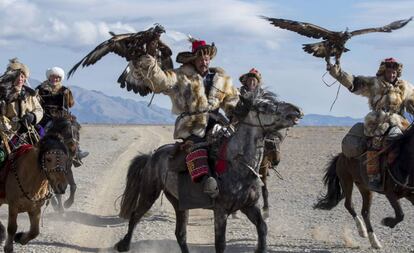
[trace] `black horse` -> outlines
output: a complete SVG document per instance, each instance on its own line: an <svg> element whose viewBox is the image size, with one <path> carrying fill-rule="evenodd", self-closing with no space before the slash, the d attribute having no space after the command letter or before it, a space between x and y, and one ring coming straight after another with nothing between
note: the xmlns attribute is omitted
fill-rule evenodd
<svg viewBox="0 0 414 253"><path fill-rule="evenodd" d="M361 237L369 237L372 248L380 248L382 247L373 230L370 219L370 210L373 195L368 186L367 174L364 166L360 166L360 161L353 158L347 158L342 152L333 158L326 170L324 181L327 191L326 195L321 198L314 207L320 209L329 210L335 207L345 196L345 207L355 220L359 233ZM414 206L414 126L408 129L402 138L392 143L390 149L395 149L399 150L399 155L395 161L386 169L384 186L384 190L379 194L384 194L392 206L395 212L395 217L387 217L382 220L382 224L391 228L395 226L404 219L404 214L398 199L407 198ZM361 212L365 226L355 212L352 201L352 195L354 182L362 196L363 204Z"/></svg>
<svg viewBox="0 0 414 253"><path fill-rule="evenodd" d="M73 161L79 146L79 133L81 126L72 115L67 115L65 116L52 119L51 124L47 126L46 130L47 134L56 134L62 136L64 140L64 143L68 150L69 154L69 158L67 166L67 178L69 183L70 189L70 195L68 199L67 199L62 206L62 194L55 194L55 198L52 198L51 202L54 208L59 212L63 212L64 208L69 208L73 204L77 187L74 178L72 169Z"/></svg>
<svg viewBox="0 0 414 253"><path fill-rule="evenodd" d="M227 171L218 177L218 182L220 194L216 199L213 207L215 230L215 248L218 253L224 252L226 243L225 235L228 215L238 210L242 211L256 227L258 235L257 253L267 252L266 238L267 234L267 226L264 221L257 203L260 196L260 180L258 176L259 167L263 155L264 137L267 133L295 125L303 114L299 108L291 104L277 101L274 96L253 94L248 98L241 98L241 103L235 117L239 120L239 125L235 133L228 141L226 158L228 165ZM148 211L159 196L162 190L175 209L176 217L176 227L175 234L182 253L189 253L186 238L186 229L189 214L188 210L179 210L178 187L178 173L172 170L169 157L175 150L174 145L168 145L149 155L138 155L132 162L129 168L126 185L121 203L120 216L129 220L128 232L114 247L119 251L128 251L134 228L144 214Z"/></svg>

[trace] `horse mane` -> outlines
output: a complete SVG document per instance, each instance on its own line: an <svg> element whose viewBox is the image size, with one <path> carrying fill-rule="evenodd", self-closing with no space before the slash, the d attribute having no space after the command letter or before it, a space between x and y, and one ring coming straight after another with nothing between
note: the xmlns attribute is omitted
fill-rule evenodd
<svg viewBox="0 0 414 253"><path fill-rule="evenodd" d="M47 134L41 139L37 145L39 149L38 162L40 163L42 158L45 153L51 150L55 149L63 151L66 155L68 154L68 150L64 144L63 139L60 135L52 134Z"/></svg>
<svg viewBox="0 0 414 253"><path fill-rule="evenodd" d="M52 124L49 130L47 131L50 133L63 135L64 138L67 138L67 136L72 136L72 130L71 126L72 126L78 131L79 131L81 127L79 123L74 118L64 117L53 118ZM71 132L66 132L69 131Z"/></svg>
<svg viewBox="0 0 414 253"><path fill-rule="evenodd" d="M255 108L259 111L265 113L272 113L276 112L278 108L278 104L281 103L278 99L276 94L266 89L260 88L254 91L248 91L244 92L240 95L240 99L234 111L234 115L239 118L245 117L249 111L253 108Z"/></svg>

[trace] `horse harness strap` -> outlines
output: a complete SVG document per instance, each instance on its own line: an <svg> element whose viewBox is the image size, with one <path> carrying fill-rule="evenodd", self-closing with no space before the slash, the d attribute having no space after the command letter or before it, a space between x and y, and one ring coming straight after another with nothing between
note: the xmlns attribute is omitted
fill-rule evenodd
<svg viewBox="0 0 414 253"><path fill-rule="evenodd" d="M44 155L47 154L53 153L54 154L59 154L62 152L50 151L49 152L45 152L45 154L43 154L41 166L41 172L45 173L46 178L48 182L48 190L47 194L43 197L39 199L35 199L35 198L29 196L27 192L24 190L20 180L17 173L16 162L17 155L13 152L11 159L11 169L13 172L19 187L21 191L27 199L33 202L38 203L43 201L48 200L53 196L50 189L50 182L49 184L50 179L48 175L49 175L50 172L62 172L67 173L66 166L64 170L54 169L50 170L46 170L44 166ZM59 162L58 158L57 159Z"/></svg>
<svg viewBox="0 0 414 253"><path fill-rule="evenodd" d="M408 186L407 184L409 183L404 184L402 183L394 177L395 176L391 173L391 169L389 168L388 167L387 171L391 178L393 182L397 185L401 187L405 190L409 190L410 192L414 192L414 187L412 186Z"/></svg>

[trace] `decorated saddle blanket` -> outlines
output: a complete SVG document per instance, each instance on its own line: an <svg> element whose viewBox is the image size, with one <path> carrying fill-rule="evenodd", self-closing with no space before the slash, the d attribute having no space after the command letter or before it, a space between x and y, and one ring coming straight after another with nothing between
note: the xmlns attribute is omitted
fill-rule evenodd
<svg viewBox="0 0 414 253"><path fill-rule="evenodd" d="M184 143L177 143L159 147L162 148L171 148L170 157L170 165L172 170L178 172L178 186L179 208L181 210L200 208L212 208L214 205L214 200L209 197L208 195L203 192L203 185L201 182L197 183L193 182L186 166L186 157L187 153L184 146L183 148ZM209 148L209 160L210 174L216 177L226 172L228 165L226 159L228 139L224 139L221 143Z"/></svg>
<svg viewBox="0 0 414 253"><path fill-rule="evenodd" d="M34 146L27 144L21 146L17 149L12 152L8 157L4 165L0 170L0 198L4 198L6 197L6 193L5 189L7 178L13 166L12 165L17 158L31 150Z"/></svg>

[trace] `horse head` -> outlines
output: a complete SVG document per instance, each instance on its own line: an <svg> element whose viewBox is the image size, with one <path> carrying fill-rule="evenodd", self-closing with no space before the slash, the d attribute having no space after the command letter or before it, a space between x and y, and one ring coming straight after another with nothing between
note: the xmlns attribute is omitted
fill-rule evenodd
<svg viewBox="0 0 414 253"><path fill-rule="evenodd" d="M68 149L70 158L73 158L76 154L78 148L79 136L79 132L81 127L79 123L77 122L75 116L69 115L64 117L54 118L51 125L47 131L48 134L57 134L63 137L64 143Z"/></svg>
<svg viewBox="0 0 414 253"><path fill-rule="evenodd" d="M262 127L267 133L272 132L295 125L299 122L299 119L303 117L303 113L301 109L295 105L278 100L275 94L268 91L262 90L258 92L248 92L242 96L240 96L240 101L235 111L235 116L239 118L243 124Z"/></svg>
<svg viewBox="0 0 414 253"><path fill-rule="evenodd" d="M60 136L52 134L48 134L42 138L38 144L39 149L38 162L40 166L42 173L44 173L51 187L55 193L59 194L63 194L67 188L68 182L66 175L67 174L69 159L68 150L63 142L63 138Z"/></svg>

